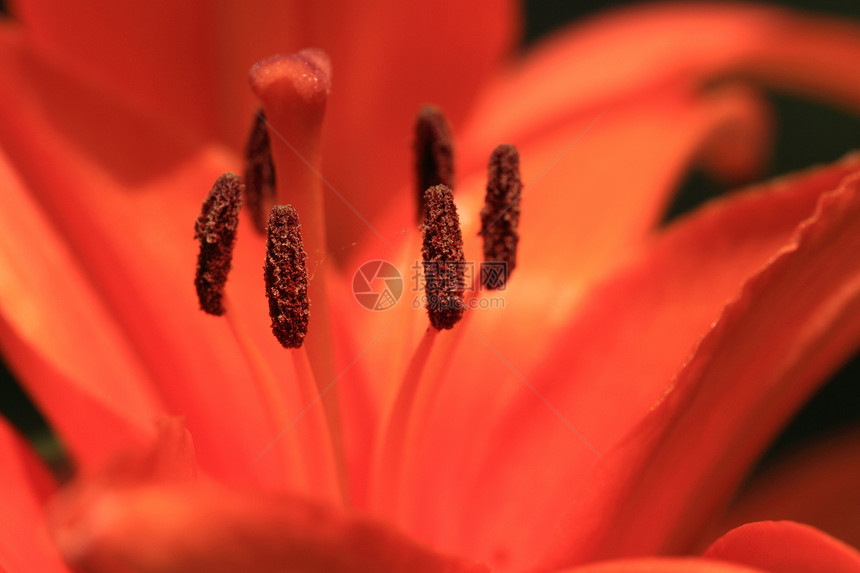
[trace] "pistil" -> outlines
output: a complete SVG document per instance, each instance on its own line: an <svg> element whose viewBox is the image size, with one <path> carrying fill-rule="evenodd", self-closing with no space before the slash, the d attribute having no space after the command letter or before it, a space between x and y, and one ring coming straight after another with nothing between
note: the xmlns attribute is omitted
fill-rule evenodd
<svg viewBox="0 0 860 573"><path fill-rule="evenodd" d="M282 205L291 204L301 216L304 223L303 237L308 255L309 270L313 275L325 254L325 226L321 169L321 130L330 87L330 64L327 56L319 50L307 49L295 54L274 56L256 64L250 71L251 87L262 103L267 124L277 182L276 203Z"/></svg>

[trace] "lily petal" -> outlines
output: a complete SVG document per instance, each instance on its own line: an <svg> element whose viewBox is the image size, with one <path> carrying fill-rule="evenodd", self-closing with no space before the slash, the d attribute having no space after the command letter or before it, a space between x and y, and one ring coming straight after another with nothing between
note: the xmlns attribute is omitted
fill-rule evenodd
<svg viewBox="0 0 860 573"><path fill-rule="evenodd" d="M535 51L525 65L500 78L481 98L467 140L469 149L491 148L503 137L525 140L571 114L596 115L609 104L634 101L653 91L701 87L703 83L728 76L738 75L842 104L855 110L860 106L860 66L855 59L860 47L860 26L844 19L822 17L752 4L703 2L630 7L602 15L570 28Z"/></svg>
<svg viewBox="0 0 860 573"><path fill-rule="evenodd" d="M613 173L636 169L636 161L647 162L663 152L653 138L641 141L637 154L609 148L593 155L583 165L559 156L578 133L584 139L569 151L572 157L585 152L590 140L599 139L601 128L618 110L648 104L657 94L707 98L710 91L727 80L742 79L747 86L766 85L839 104L854 110L860 109L860 59L860 23L807 15L764 6L707 2L634 7L609 13L573 27L535 51L519 66L500 78L483 93L462 138L463 157L459 157L463 171L470 173L482 168L490 151L501 142L517 143L522 153L526 186L533 181L527 163L541 147L532 143L551 140L562 126L580 126L533 170L542 176L541 187L552 185L548 179L567 182L570 195L589 198L584 209L572 209L565 227L576 234L563 254L564 260L587 261L586 271L596 264L605 266L624 253L617 250L637 244L659 221L676 179L667 176L666 184L649 189L631 176L627 185L611 182ZM766 156L762 135L768 132L747 121L728 124L711 145L687 149L687 155L655 161L668 174L683 174L690 163L696 161L730 181L743 182L756 174ZM606 172L606 185L584 173L577 178L577 170ZM641 189L641 195L616 197L617 189ZM529 225L531 206L526 205L522 224ZM550 208L568 212L553 200ZM600 224L599 232L589 234L596 221ZM543 223L546 219L536 214L531 219ZM523 248L527 248L528 234L524 234ZM576 168L566 173L565 163ZM586 129L598 117L593 128Z"/></svg>
<svg viewBox="0 0 860 573"><path fill-rule="evenodd" d="M743 523L765 520L791 520L811 525L855 547L860 546L860 528L855 517L860 513L860 494L856 486L860 479L860 459L857 454L860 449L860 436L856 431L842 436L816 442L779 463L750 484L733 504L720 529L725 530Z"/></svg>
<svg viewBox="0 0 860 573"><path fill-rule="evenodd" d="M702 151L733 131L744 133L757 149L747 157L758 164L769 129L766 111L755 93L732 85L700 99L686 94L658 94L633 106L606 109L606 113L568 123L521 148L524 187L519 264L516 277L506 290L492 295L503 300L503 307L475 311L476 328L483 333L505 333L490 340L504 356L516 353L519 367L529 368L544 355L547 344L568 321L590 284L630 252L631 245L651 229L640 220L646 210L656 219L664 201L691 161ZM387 216L379 222L380 234L407 248L395 251L373 238L353 257L352 272L367 261L376 259L393 260L406 278L418 257L418 247L406 230L413 226L413 196L401 190ZM486 166L468 176L456 194L468 261L481 261L478 214L483 203L486 175ZM489 363L473 360L471 343L457 357L453 373L464 378L494 379L489 371L507 373L507 368L496 359ZM356 306L356 322L369 327L360 345L366 346L391 321L389 315L372 317ZM390 372L397 359L372 349L364 362L373 373ZM416 348L426 322L419 316L411 322L412 329L398 336L404 340L404 355ZM509 328L511 325L539 321L543 327L539 330ZM400 311L421 316L424 310L408 308L412 300L404 300ZM388 379L402 375L397 368ZM660 146L647 145L660 138Z"/></svg>
<svg viewBox="0 0 860 573"><path fill-rule="evenodd" d="M755 122L756 100L743 91L730 90L711 100L685 105L686 100L659 100L637 110L617 110L569 151L575 158L559 161L545 176L524 192L519 267L506 292L483 295L485 299L501 298L505 306L474 310L460 346L449 359L451 369L439 385L438 409L428 423L425 443L411 448L419 454L408 496L420 509L414 509L414 527L443 531L455 538L443 505L429 491L459 491L464 498L451 504L474 502L470 489L463 487L463 469L496 457L487 448L507 458L505 441L489 446L500 430L491 422L507 415L517 402L535 410L542 420L515 440L525 447L527 435L541 443L564 427L533 396L514 371L522 373L531 383L540 365L571 365L572 330L567 325L586 309L595 308L594 297L584 299L587 284L605 271L610 252L627 251L620 245L606 246L599 223L607 217L599 214L602 192L619 201L617 220L637 216L628 203L644 208L645 195L656 195L680 175L664 165L681 166L694 148L730 122ZM609 320L622 320L620 308L628 292L642 289L627 283L603 306L607 313L583 319L576 336L600 345L599 338L613 346L582 353L580 360L594 361L594 370L600 370L610 352L628 352L630 339L615 338ZM460 203L465 238L477 235L477 208L470 193ZM547 384L567 379L571 396L581 389L570 376L549 366L538 376ZM643 142L662 132L666 144L650 152L662 154L660 159L637 158ZM589 394L561 402L579 412L593 403ZM663 308L642 303L649 320L658 321ZM628 375L608 370L599 379L624 382ZM538 155L549 164L551 157L549 149L558 149L562 140L556 139ZM635 282L651 282L660 270L642 270ZM470 440L453 450L448 445L455 436L469 434ZM692 346L689 339L668 372L669 375ZM523 160L533 178L539 178L537 162ZM786 221L785 237L803 216L797 215ZM670 266L675 253L662 255L660 267ZM481 411L486 423L475 425L475 411ZM604 163L587 159L605 155L615 158ZM628 159L632 162L630 171L615 168ZM474 239L469 245L473 254L480 246ZM652 347L642 347L643 356L655 352ZM517 328L538 322L540 329ZM515 415L510 417L510 425L521 426ZM595 381L594 392L601 396L601 385ZM602 410L592 410L588 417L601 416ZM648 190L633 197L632 188ZM564 180L570 180L577 189L568 189ZM677 265L678 273L690 269ZM605 189L600 180L609 180Z"/></svg>
<svg viewBox="0 0 860 573"><path fill-rule="evenodd" d="M676 440L673 466L703 459L701 448L684 441L700 433L699 429L676 433L665 427L659 437L636 427L643 415L673 387L672 378L696 345L748 277L761 273L757 281L764 282L778 267L786 273L814 265L824 257L825 244L814 243L792 252L794 227L813 211L818 197L860 166L856 158L715 204L673 227L628 266L592 292L569 327L559 335L542 368L518 370L516 351L495 355L491 333L480 333L490 345L473 344L471 359L482 364L508 363L514 368L494 379L494 387L483 392L488 408L494 408L497 393L518 389L520 396L503 420L491 433L474 435L461 446L468 453L451 464L459 469L459 483L422 481L424 495L445 510L469 506L462 531L450 532L442 546L457 539L457 549L492 563L517 568L557 532L564 537L569 563L602 556L601 539L618 553L624 548L622 532L630 522L629 543L642 543L656 524L631 525L641 519L665 515L666 508L648 510L625 502L636 486L629 483L653 472L647 453L664 441ZM851 249L846 214L822 216L821 227L844 238L827 256L845 256ZM851 284L849 275L818 286L817 299L805 296L794 305L823 303ZM747 396L750 417L760 402L750 394L762 383L745 379L744 392L720 396ZM438 416L459 420L453 393ZM519 505L510 501L522 498L522 487L539 489L543 494ZM431 525L439 520L430 504L423 502L420 516ZM722 487L729 487L731 472L708 465L708 471L720 477ZM427 457L438 454L437 466L450 463L447 451L430 447ZM651 417L665 422L671 400L665 400ZM769 297L780 290L756 293L756 304L769 309ZM738 332L724 327L715 330L727 345ZM662 471L689 486L690 472ZM716 386L738 383L734 374L707 382ZM676 497L679 490L662 482L652 487ZM787 394L785 406L798 404L803 395ZM686 382L688 393L706 382L692 378ZM559 521L567 503L573 507L568 521ZM726 451L727 442L714 441L714 453ZM733 416L722 421L732 429L742 418ZM560 529L549 531L537 523L561 523ZM808 309L809 320L816 324L818 310ZM614 500L619 504L609 511L599 505ZM734 458L740 472L749 459ZM710 402L708 411L717 417L720 409ZM770 260L784 250L779 266ZM608 362L604 357L619 355L625 358ZM777 325L769 315L763 325ZM665 523L685 523L679 516ZM777 390L777 379L765 387ZM640 547L635 552L658 550ZM782 286L797 285L786 279ZM707 417L697 410L700 422ZM852 197L848 189L840 197ZM480 514L481 522L470 520Z"/></svg>
<svg viewBox="0 0 860 573"><path fill-rule="evenodd" d="M217 101L205 95L214 83L210 66L205 64L210 54L211 29L203 1L186 2L179 5L167 0L134 7L93 0L73 7L61 2L34 2L23 0L13 2L12 10L22 21L28 44L40 55L57 62L74 75L83 79L108 96L144 111L172 121L182 122L205 135L213 135Z"/></svg>
<svg viewBox="0 0 860 573"><path fill-rule="evenodd" d="M756 93L733 85L700 98L684 95L658 95L630 107L608 109L604 115L566 126L521 149L524 178L523 209L517 276L505 293L505 310L476 313L476 328L488 333L540 316L545 331L536 337L533 332L509 331L499 351L509 355L516 350L520 366L528 369L544 352L545 345L560 326L566 325L588 287L631 253L631 249L651 232L653 222L659 218L671 193L690 164L707 149L713 149L732 133L742 133L749 144L747 158L751 165L761 164L770 130L768 113ZM477 236L477 205L467 201L475 196L464 197L464 236ZM478 239L469 244L477 252ZM660 145L648 144L659 139Z"/></svg>
<svg viewBox="0 0 860 573"><path fill-rule="evenodd" d="M47 471L28 446L7 424L4 419L0 419L0 457L3 461L3 468L0 472L0 500L5 516L0 522L0 570L10 573L23 573L36 570L48 573L62 573L68 571L48 535L48 531L42 515L42 506L45 500L54 490L54 482Z"/></svg>
<svg viewBox="0 0 860 573"><path fill-rule="evenodd" d="M106 493L69 514L66 502L53 507L53 530L64 558L89 571L151 573L205 571L215 572L254 571L262 573L288 570L298 572L356 571L450 573L476 573L489 571L484 567L437 554L412 542L384 526L364 519L340 515L327 508L293 496L267 496L208 487L192 488L174 487L141 487Z"/></svg>
<svg viewBox="0 0 860 573"><path fill-rule="evenodd" d="M720 559L749 565L777 573L813 573L821 571L836 573L855 573L860 570L860 553L843 543L809 526L789 521L751 523L732 530L715 542L703 555L707 558Z"/></svg>
<svg viewBox="0 0 860 573"><path fill-rule="evenodd" d="M708 559L686 558L645 558L632 560L616 560L601 562L554 572L555 573L765 573L764 571L737 564Z"/></svg>
<svg viewBox="0 0 860 573"><path fill-rule="evenodd" d="M10 49L0 51L0 63L8 81L16 86L0 99L0 146L16 168L16 179L41 211L46 225L55 230L45 238L64 245L65 264L54 266L53 284L61 284L77 268L121 332L103 331L104 336L126 341L145 371L147 387L134 392L156 394L168 412L185 415L196 438L201 465L228 480L281 486L290 484L305 492L303 472L294 466L289 473L276 455L254 461L306 404L293 381L292 361L266 333L268 321L259 268L265 249L246 224L242 224L234 264L240 270L227 290L243 302L233 317L233 325L260 324L244 340L225 322L200 313L192 284L197 255L192 229L206 191L234 159L217 148L206 147L171 128L103 97L67 74L21 50L14 34L2 34ZM279 402L294 409L274 419L271 408L271 396L261 392L260 363L288 365L279 371ZM54 328L73 334L79 326L68 311L56 314ZM222 429L235 421L241 411L243 431L225 441ZM110 371L126 386L139 382L118 365ZM26 340L46 355L51 354L39 347L51 338ZM12 300L2 299L4 314L13 313ZM294 434L281 443L294 443L298 436ZM13 244L17 237L9 235L4 241ZM79 410L80 416L95 414L89 410ZM63 387L54 399L61 404ZM122 134L115 143L110 134Z"/></svg>
<svg viewBox="0 0 860 573"><path fill-rule="evenodd" d="M368 234L368 229L355 213L374 222L390 203L390 190L412 181L413 165L411 136L415 113L424 104L431 103L442 108L456 132L472 109L476 94L513 48L518 34L519 3L511 0L489 3L478 0L441 0L431 5L393 0L356 3L349 0L340 0L328 11L320 6L324 18L342 22L317 44L328 52L334 63L334 84L323 135L326 179L350 205L326 190L327 214L338 234L330 243L335 253Z"/></svg>
<svg viewBox="0 0 860 573"><path fill-rule="evenodd" d="M36 53L56 61L110 96L138 109L185 126L200 135L219 138L238 148L243 142L255 104L245 81L247 70L256 62L275 53L292 53L309 46L323 48L337 63L338 86L329 114L325 156L337 159L327 166L326 177L363 216L368 218L385 205L386 195L378 189L406 183L411 166L408 135L416 108L429 101L444 107L455 125L461 123L479 87L513 46L517 31L515 2L507 0L489 6L478 0L444 0L428 6L391 0L357 3L339 0L310 3L259 1L240 5L199 0L178 5L168 0L133 8L96 0L72 8L63 2L19 0L13 6ZM330 209L338 227L350 226L357 235L367 231L349 208L331 194Z"/></svg>
<svg viewBox="0 0 860 573"><path fill-rule="evenodd" d="M56 233L43 212L28 195L23 183L4 154L0 154L0 177L4 182L4 206L0 213L0 294L3 303L3 313L0 319L0 338L14 370L20 374L31 394L59 432L79 463L86 465L99 462L117 448L142 440L151 433L152 422L162 410L158 399L147 385L146 374L135 353L87 278L76 266L69 248Z"/></svg>
<svg viewBox="0 0 860 573"><path fill-rule="evenodd" d="M860 278L851 259L860 239L853 231L855 218L860 216L860 176L856 171L845 178L838 188L821 196L815 212L761 270L747 279L739 294L728 305L648 417L611 455L609 474L603 474L607 488L602 509L591 533L604 536L604 543L588 543L578 549L589 556L621 553L682 551L692 543L691 532L704 525L712 509L727 500L755 458L803 400L852 353L860 336ZM604 529L611 522L612 532Z"/></svg>

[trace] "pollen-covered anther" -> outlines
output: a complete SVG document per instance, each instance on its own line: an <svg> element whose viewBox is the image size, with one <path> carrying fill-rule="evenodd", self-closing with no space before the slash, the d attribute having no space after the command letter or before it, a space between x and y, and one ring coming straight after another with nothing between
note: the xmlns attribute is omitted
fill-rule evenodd
<svg viewBox="0 0 860 573"><path fill-rule="evenodd" d="M425 211L424 194L426 190L437 185L444 185L453 190L454 185L454 160L453 141L448 123L441 111L437 108L432 106L425 106L420 110L416 119L414 148L415 158L417 202L417 214L420 221Z"/></svg>
<svg viewBox="0 0 860 573"><path fill-rule="evenodd" d="M450 329L458 322L464 313L465 269L462 234L458 216L451 189L444 185L437 185L426 190L424 197L426 208L425 220L422 226L423 236L422 256L425 282L426 306L431 325L438 330Z"/></svg>
<svg viewBox="0 0 860 573"><path fill-rule="evenodd" d="M245 167L245 202L250 212L254 225L260 233L265 233L266 229L267 214L276 201L276 179L266 118L264 111L261 107L255 115L246 146Z"/></svg>
<svg viewBox="0 0 860 573"><path fill-rule="evenodd" d="M484 262L481 269L481 281L484 288L491 290L503 288L516 266L519 237L518 228L521 210L521 190L522 186L519 168L519 155L517 149L512 145L503 144L498 146L492 153L489 161L488 178L485 200L485 204L480 213L483 244Z"/></svg>
<svg viewBox="0 0 860 573"><path fill-rule="evenodd" d="M195 280L195 284L201 309L210 314L219 316L224 314L223 293L232 262L232 253L235 243L239 211L241 210L244 185L243 178L228 172L217 179L203 204L201 212L195 223L195 237L200 244Z"/></svg>
<svg viewBox="0 0 860 573"><path fill-rule="evenodd" d="M272 331L284 348L297 348L301 346L307 332L309 320L308 275L299 219L296 211L291 205L277 205L271 210L267 231L267 251L264 273Z"/></svg>

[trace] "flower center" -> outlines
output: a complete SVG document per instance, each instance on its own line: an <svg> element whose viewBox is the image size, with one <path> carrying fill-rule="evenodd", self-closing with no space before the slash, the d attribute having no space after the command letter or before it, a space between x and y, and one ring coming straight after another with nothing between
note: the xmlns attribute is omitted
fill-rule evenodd
<svg viewBox="0 0 860 573"><path fill-rule="evenodd" d="M285 348L290 349L302 393L322 402L326 427L321 433L329 444L319 446L328 452L344 503L350 502L336 381L333 332L326 274L326 225L323 196L325 180L321 170L321 128L330 86L331 69L327 56L318 50L304 50L296 54L275 56L257 63L250 72L251 86L262 105L253 122L246 150L245 181L232 174L221 176L214 186L195 227L201 247L196 281L201 307L210 314L225 315L253 369L262 398L272 406L272 425L280 431L291 423L282 405L283 395L272 369L231 309L224 291L243 193L256 230L267 235L264 277L273 334ZM466 265L462 233L453 195L454 159L451 131L441 110L425 105L417 115L414 134L416 209L422 222L422 262L429 327L408 363L393 406L387 416L375 461L378 484L397 483L407 438L425 419L431 405L416 399L425 385L433 384L435 365L443 363L457 345L460 334L435 342L440 331L452 329L465 315ZM501 145L493 152L489 164L489 178L481 220L484 260L481 264L481 285L488 290L503 287L516 263L521 188L518 152L512 145ZM287 468L293 454L285 445L281 456Z"/></svg>

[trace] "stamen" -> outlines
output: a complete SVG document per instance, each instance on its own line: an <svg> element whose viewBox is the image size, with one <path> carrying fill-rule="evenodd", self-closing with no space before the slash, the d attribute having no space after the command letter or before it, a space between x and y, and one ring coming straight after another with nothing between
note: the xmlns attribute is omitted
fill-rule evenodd
<svg viewBox="0 0 860 573"><path fill-rule="evenodd" d="M428 314L432 326L438 330L451 329L461 318L465 309L463 300L465 288L465 262L461 229L451 189L443 184L427 189L424 198L427 212L423 226L423 246L422 251Z"/></svg>
<svg viewBox="0 0 860 573"><path fill-rule="evenodd" d="M276 202L276 182L266 118L264 110L260 108L255 115L246 148L245 181L245 202L251 214L254 225L260 233L265 233L267 215Z"/></svg>
<svg viewBox="0 0 860 573"><path fill-rule="evenodd" d="M202 206L201 213L195 223L195 238L201 243L195 277L195 284L201 309L209 314L220 316L224 314L223 293L232 261L232 253L235 243L239 212L241 208L244 184L240 176L230 173L219 176Z"/></svg>
<svg viewBox="0 0 860 573"><path fill-rule="evenodd" d="M440 110L432 106L424 106L420 111L417 117L415 127L415 140L414 145L416 165L417 205L417 212L418 220L422 219L425 211L424 194L426 190L437 185L444 185L453 190L454 165L453 142L447 121Z"/></svg>
<svg viewBox="0 0 860 573"><path fill-rule="evenodd" d="M371 492L375 506L397 507L402 465L406 452L405 444L409 443L410 433L410 420L412 420L419 392L426 384L422 385L424 369L430 356L439 330L427 329L412 357L397 392L394 404L387 418L376 455L373 482L376 488Z"/></svg>
<svg viewBox="0 0 860 573"><path fill-rule="evenodd" d="M489 170L485 204L480 213L482 227L480 233L483 237L484 262L481 267L481 281L485 289L494 290L503 288L516 266L516 253L519 240L518 227L521 209L521 181L519 167L519 155L515 146L506 144L499 146L492 152L489 163Z"/></svg>
<svg viewBox="0 0 860 573"><path fill-rule="evenodd" d="M300 232L301 228L296 211L290 206L276 205L271 212L268 225L267 255L264 270L265 282L273 333L280 343L286 348L300 348L307 332L309 318L308 277L305 253Z"/></svg>

